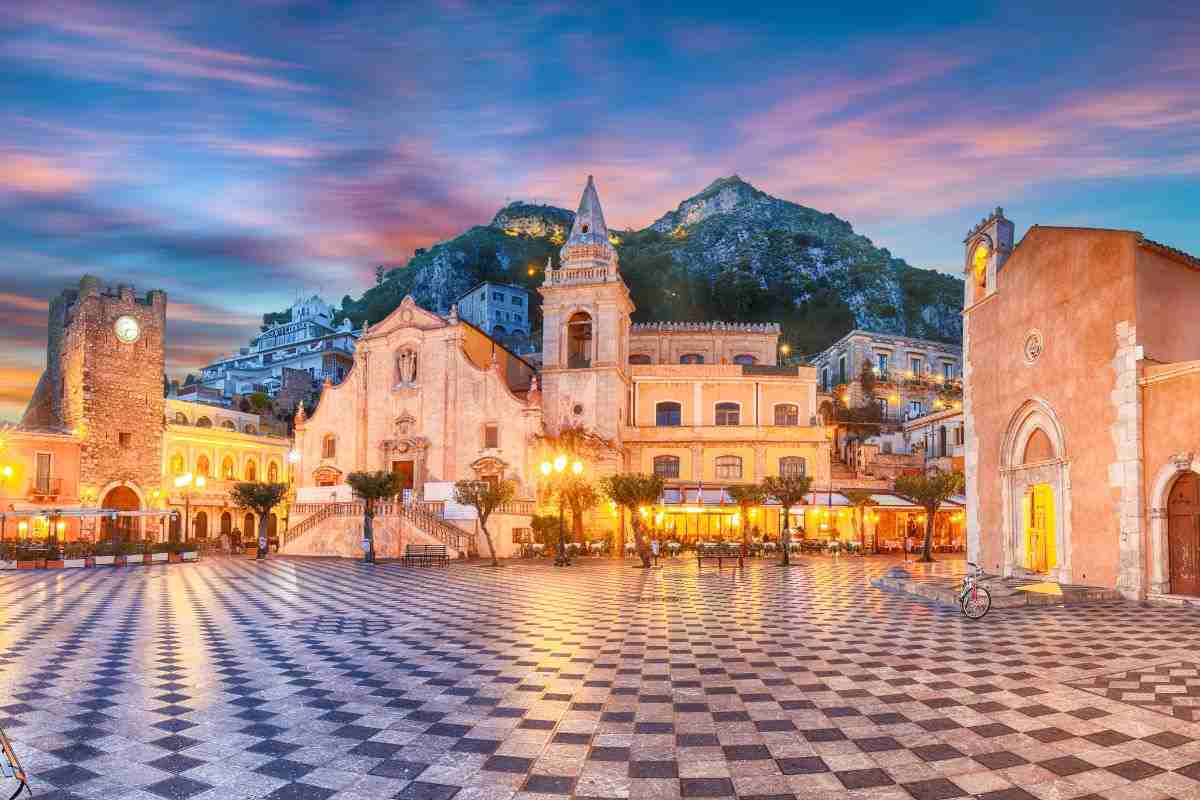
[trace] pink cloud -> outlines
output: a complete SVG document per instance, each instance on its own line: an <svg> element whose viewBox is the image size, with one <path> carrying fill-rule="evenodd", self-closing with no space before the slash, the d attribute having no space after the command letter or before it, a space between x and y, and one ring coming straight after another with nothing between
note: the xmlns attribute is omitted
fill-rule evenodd
<svg viewBox="0 0 1200 800"><path fill-rule="evenodd" d="M24 153L0 153L0 190L39 194L61 194L86 188L91 182L91 177L82 171L45 157Z"/></svg>

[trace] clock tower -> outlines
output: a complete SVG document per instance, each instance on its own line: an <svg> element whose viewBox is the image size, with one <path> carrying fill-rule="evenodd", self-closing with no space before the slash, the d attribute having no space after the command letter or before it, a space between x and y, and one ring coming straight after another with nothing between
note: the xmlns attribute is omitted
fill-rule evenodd
<svg viewBox="0 0 1200 800"><path fill-rule="evenodd" d="M103 288L97 278L84 275L77 288L66 289L50 302L46 367L23 418L22 426L57 429L74 433L80 440L80 488L93 491L100 506L122 509L146 508L154 502L153 491L161 483L164 418L164 341L166 293L158 289L137 297L132 287Z"/></svg>

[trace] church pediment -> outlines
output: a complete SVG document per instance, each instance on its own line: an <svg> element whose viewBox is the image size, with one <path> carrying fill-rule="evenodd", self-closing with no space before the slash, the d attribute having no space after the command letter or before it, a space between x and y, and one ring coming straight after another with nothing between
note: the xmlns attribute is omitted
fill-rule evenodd
<svg viewBox="0 0 1200 800"><path fill-rule="evenodd" d="M407 295L397 308L383 320L371 327L363 339L367 340L386 336L394 332L408 328L415 328L421 330L427 330L445 327L447 323L442 317L427 310L418 305L411 295Z"/></svg>

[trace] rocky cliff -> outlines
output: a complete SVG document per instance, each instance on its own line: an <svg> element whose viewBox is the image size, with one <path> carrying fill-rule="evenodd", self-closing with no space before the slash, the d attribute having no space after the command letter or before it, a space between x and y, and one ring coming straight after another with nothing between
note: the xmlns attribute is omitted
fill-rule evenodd
<svg viewBox="0 0 1200 800"><path fill-rule="evenodd" d="M640 231L613 232L623 274L638 308L635 321L720 319L742 321L778 321L797 352L816 352L854 327L952 341L961 339L962 281L950 275L913 267L876 246L838 217L770 196L735 176L720 179ZM500 210L489 225L472 227L461 235L417 252L406 265L390 270L383 281L358 299L344 297L341 310L357 323L379 321L410 291L421 305L445 312L456 297L486 278L534 288L541 283L547 259L557 263L558 251L573 221L573 212L550 206L513 203Z"/></svg>

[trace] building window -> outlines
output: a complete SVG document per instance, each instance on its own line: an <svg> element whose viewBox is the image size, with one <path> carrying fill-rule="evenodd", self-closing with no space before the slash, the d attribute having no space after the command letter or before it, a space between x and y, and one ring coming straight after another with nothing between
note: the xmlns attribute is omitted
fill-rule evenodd
<svg viewBox="0 0 1200 800"><path fill-rule="evenodd" d="M494 449L499 447L499 434L497 425L485 425L484 430L484 449Z"/></svg>
<svg viewBox="0 0 1200 800"><path fill-rule="evenodd" d="M715 424L719 426L736 426L740 424L740 406L736 403L728 402L716 403L715 412Z"/></svg>
<svg viewBox="0 0 1200 800"><path fill-rule="evenodd" d="M44 495L50 494L52 467L52 453L36 453L36 488L38 493Z"/></svg>
<svg viewBox="0 0 1200 800"><path fill-rule="evenodd" d="M724 456L718 456L715 460L715 472L716 478L720 480L742 479L742 460L739 456L726 455Z"/></svg>
<svg viewBox="0 0 1200 800"><path fill-rule="evenodd" d="M591 368L591 350L593 334L592 318L585 312L577 312L569 318L567 326L568 352L568 368Z"/></svg>
<svg viewBox="0 0 1200 800"><path fill-rule="evenodd" d="M830 387L830 371L828 366L822 367L822 377L821 382L823 391L829 391Z"/></svg>
<svg viewBox="0 0 1200 800"><path fill-rule="evenodd" d="M909 401L908 406L908 415L909 419L915 419L921 417L924 413L922 405L920 401Z"/></svg>
<svg viewBox="0 0 1200 800"><path fill-rule="evenodd" d="M704 357L702 354L692 353L680 355L679 364L704 364Z"/></svg>
<svg viewBox="0 0 1200 800"><path fill-rule="evenodd" d="M887 418L888 406L888 402L887 398L884 398L875 398L875 401L880 419L883 420Z"/></svg>
<svg viewBox="0 0 1200 800"><path fill-rule="evenodd" d="M210 465L208 457L205 455L201 455L197 457L195 473L200 476L208 477L210 473Z"/></svg>
<svg viewBox="0 0 1200 800"><path fill-rule="evenodd" d="M882 443L882 454L893 454L893 442L889 439L885 439Z"/></svg>
<svg viewBox="0 0 1200 800"><path fill-rule="evenodd" d="M132 443L132 434L128 432L120 432L118 435L118 444L121 449L127 449L131 447Z"/></svg>
<svg viewBox="0 0 1200 800"><path fill-rule="evenodd" d="M733 357L733 364L744 365L753 365L757 363L757 360L755 356L751 354L740 354Z"/></svg>
<svg viewBox="0 0 1200 800"><path fill-rule="evenodd" d="M888 354L884 353L879 353L877 356L877 362L876 367L877 373L881 376L886 376L888 372L889 358Z"/></svg>
<svg viewBox="0 0 1200 800"><path fill-rule="evenodd" d="M680 459L676 456L664 455L655 457L653 462L654 466L654 474L665 479L675 479L679 478L680 472Z"/></svg>
<svg viewBox="0 0 1200 800"><path fill-rule="evenodd" d="M847 360L845 355L840 355L838 361L838 381L841 385L847 382Z"/></svg>
<svg viewBox="0 0 1200 800"><path fill-rule="evenodd" d="M502 326L498 324L494 326L493 335L499 337L506 335L506 329Z"/></svg>
<svg viewBox="0 0 1200 800"><path fill-rule="evenodd" d="M955 445L962 446L965 442L965 430L962 426L954 428L954 439Z"/></svg>
<svg viewBox="0 0 1200 800"><path fill-rule="evenodd" d="M222 463L222 478L225 480L235 480L235 468L233 460L231 457L226 457Z"/></svg>
<svg viewBox="0 0 1200 800"><path fill-rule="evenodd" d="M255 462L250 461L246 463L245 472L245 480L252 482L256 480L257 475Z"/></svg>
<svg viewBox="0 0 1200 800"><path fill-rule="evenodd" d="M232 430L236 430L236 424L231 420L226 420L221 423L221 427L225 429Z"/></svg>
<svg viewBox="0 0 1200 800"><path fill-rule="evenodd" d="M910 360L910 370L913 374L914 377L920 377L922 373L923 363L922 359L917 357L912 357Z"/></svg>
<svg viewBox="0 0 1200 800"><path fill-rule="evenodd" d="M775 406L775 420L774 424L777 426L795 426L799 424L799 413L798 406L794 404L786 403L784 404L779 404Z"/></svg>
<svg viewBox="0 0 1200 800"><path fill-rule="evenodd" d="M211 419L205 416L203 416L198 418L196 422L196 426L202 428L212 428L212 423Z"/></svg>
<svg viewBox="0 0 1200 800"><path fill-rule="evenodd" d="M279 479L279 470L277 462L271 461L268 467L267 480L271 483L277 483Z"/></svg>
<svg viewBox="0 0 1200 800"><path fill-rule="evenodd" d="M182 412L176 412L174 419L175 424L187 424L188 420L186 415Z"/></svg>
<svg viewBox="0 0 1200 800"><path fill-rule="evenodd" d="M253 425L246 425L244 429L245 433L253 435L257 433L257 428Z"/></svg>
<svg viewBox="0 0 1200 800"><path fill-rule="evenodd" d="M955 376L955 365L951 362L943 362L943 376L945 380L952 380Z"/></svg>
<svg viewBox="0 0 1200 800"><path fill-rule="evenodd" d="M185 470L185 464L184 457L179 453L174 453L170 459L169 470L171 475L182 475Z"/></svg>
<svg viewBox="0 0 1200 800"><path fill-rule="evenodd" d="M511 304L515 306L521 306L521 299L518 295L514 295L510 297L511 301Z"/></svg>
<svg viewBox="0 0 1200 800"><path fill-rule="evenodd" d="M681 413L681 404L677 402L660 402L655 405L656 413L656 425L661 427L672 426L679 426L682 424Z"/></svg>
<svg viewBox="0 0 1200 800"><path fill-rule="evenodd" d="M806 460L802 457L785 457L779 459L779 476L786 478L793 478L804 477L806 473Z"/></svg>
<svg viewBox="0 0 1200 800"><path fill-rule="evenodd" d="M632 365L647 365L652 363L650 356L645 354L631 354L629 357L629 363Z"/></svg>
<svg viewBox="0 0 1200 800"><path fill-rule="evenodd" d="M336 436L332 434L327 434L324 438L322 444L322 458L330 459L336 457Z"/></svg>

